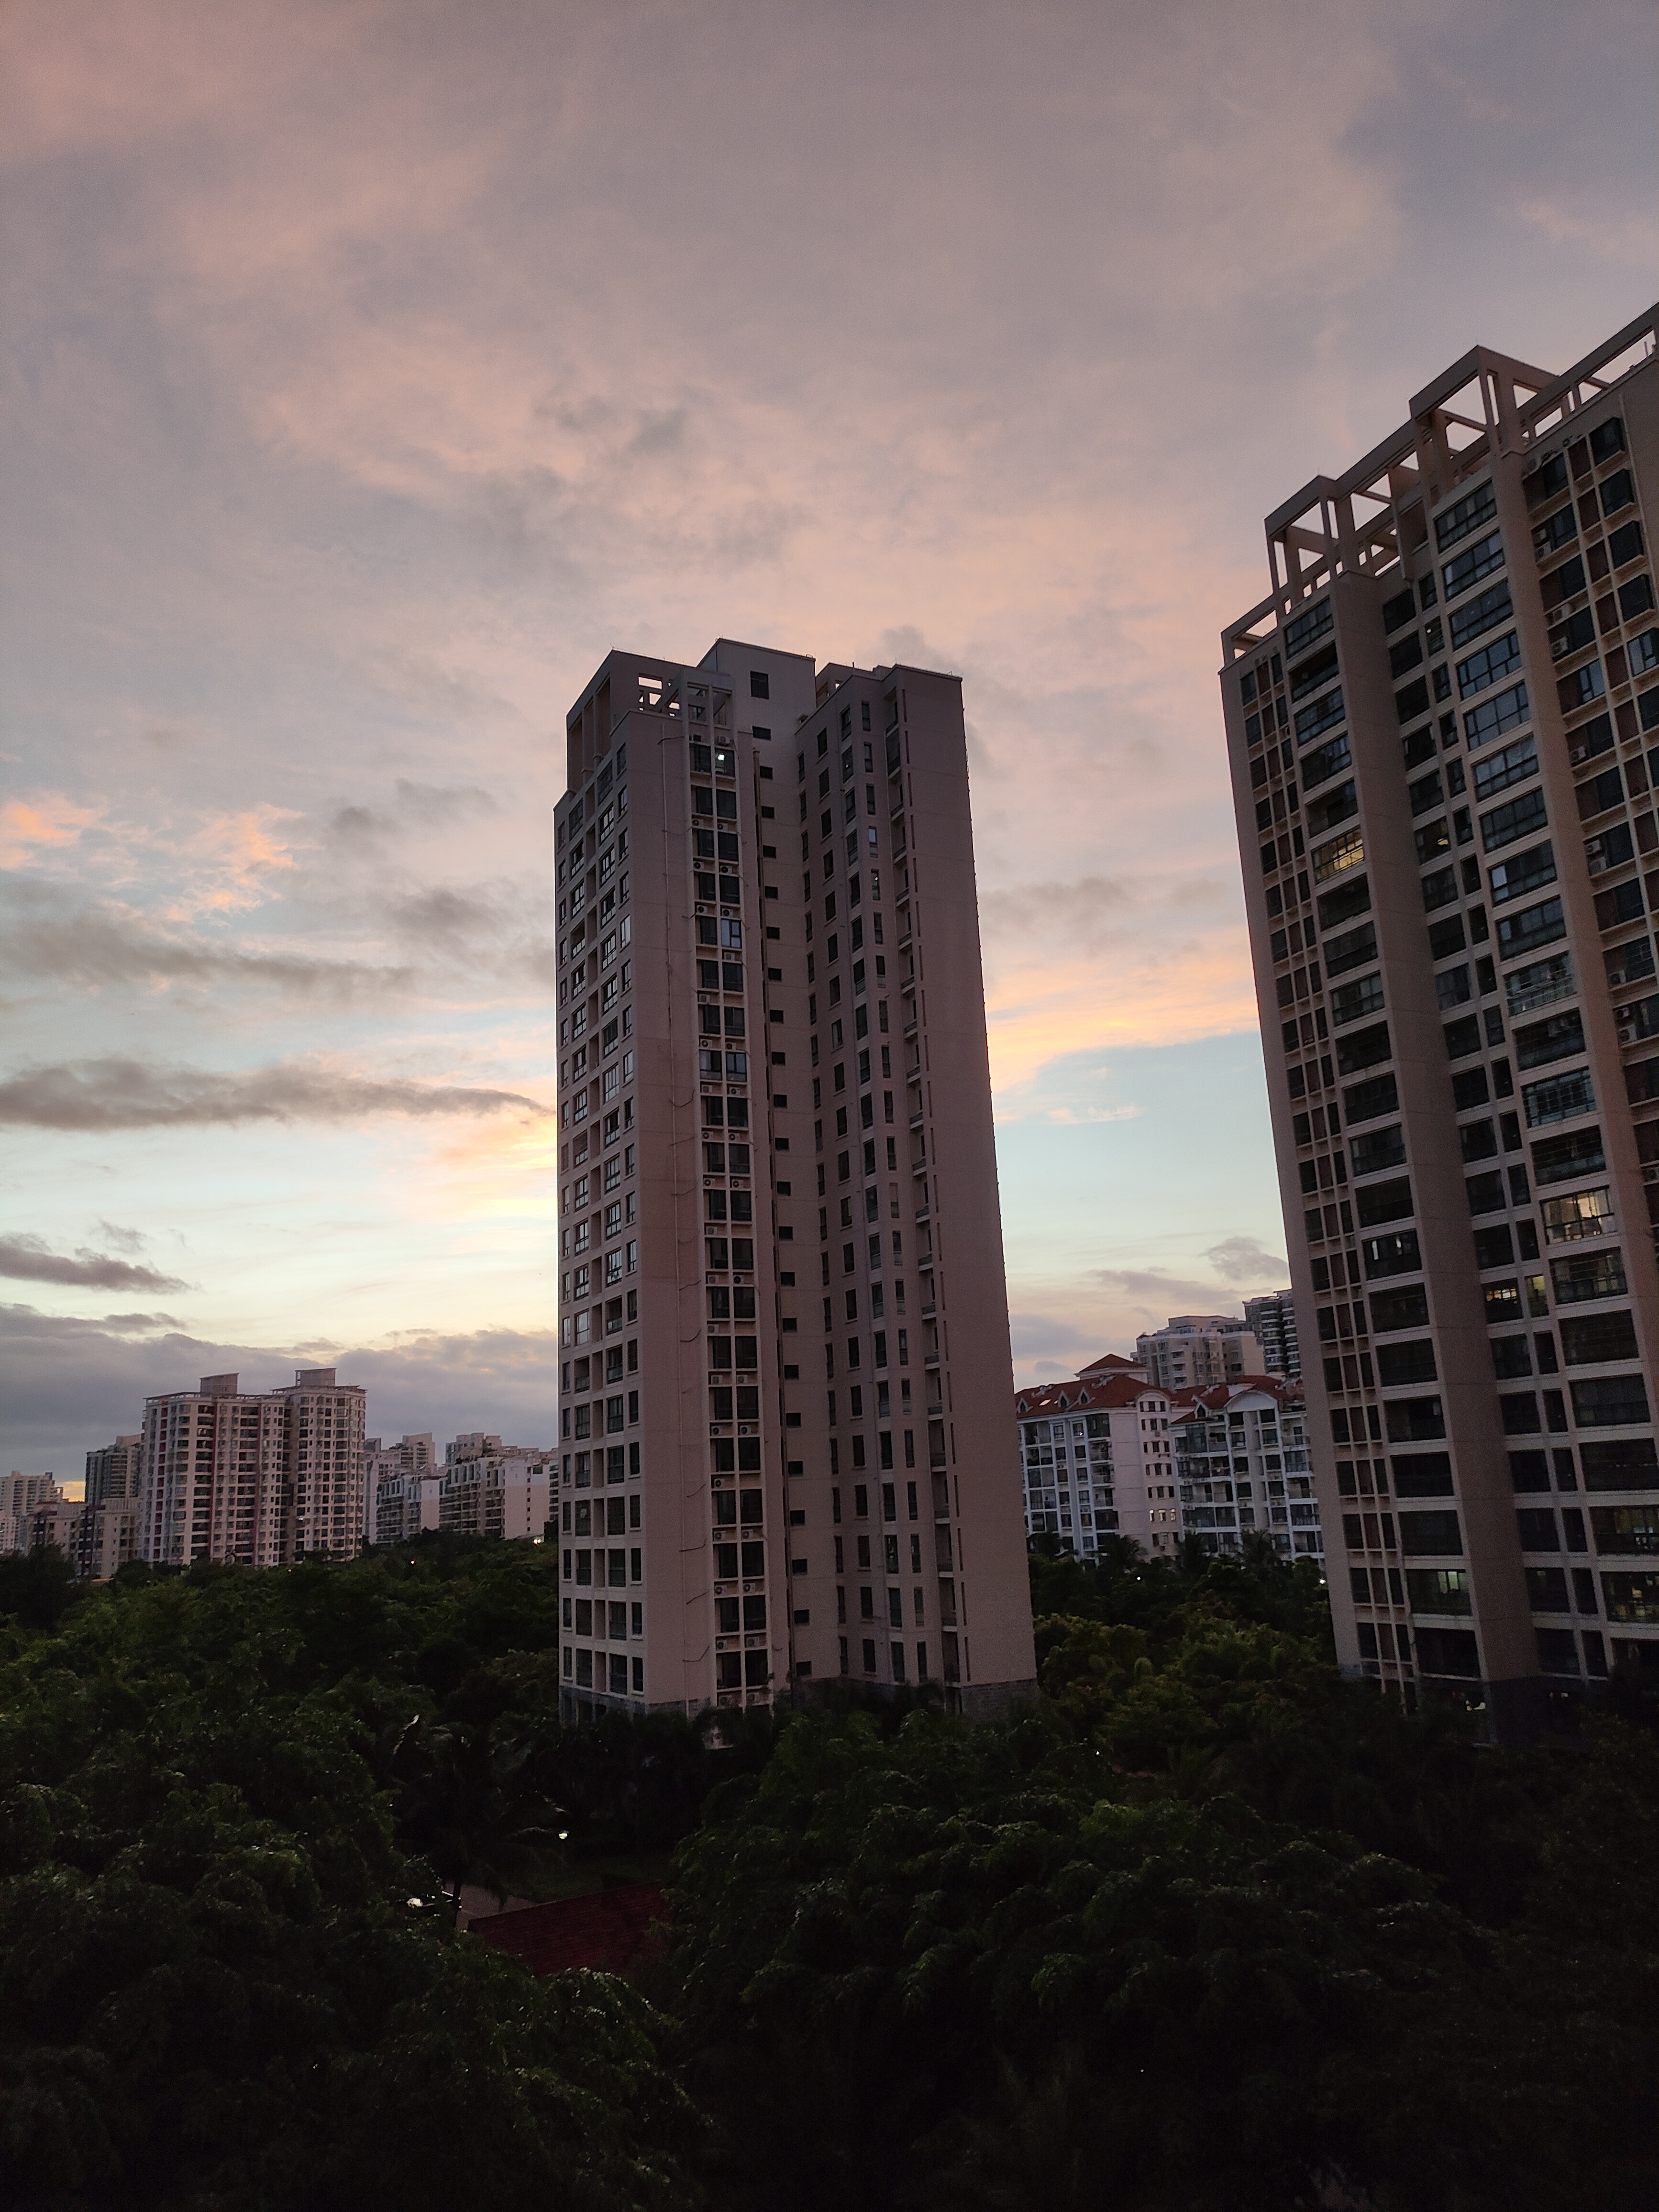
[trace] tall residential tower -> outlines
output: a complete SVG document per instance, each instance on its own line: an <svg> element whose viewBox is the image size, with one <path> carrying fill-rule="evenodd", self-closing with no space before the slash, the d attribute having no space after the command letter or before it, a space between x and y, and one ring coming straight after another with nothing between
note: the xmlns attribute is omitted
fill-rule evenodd
<svg viewBox="0 0 1659 2212"><path fill-rule="evenodd" d="M905 667L864 671L722 640L695 666L612 653L568 717L568 792L556 811L560 1048L560 1536L568 1706L643 1710L762 1702L843 1679L882 1686L936 1682L965 1711L989 1710L1034 1680L1021 1504L1006 1480L1014 1442L1006 1385L1010 1365L959 681Z"/></svg>
<svg viewBox="0 0 1659 2212"><path fill-rule="evenodd" d="M1659 641L1646 500L1659 496L1659 374L1650 312L1562 376L1476 348L1412 400L1409 421L1339 478L1316 477L1266 520L1271 594L1225 633L1221 678L1281 1181L1340 1650L1346 1662L1406 1692L1431 1684L1486 1709L1500 1735L1537 1727L1553 1686L1659 1664L1659 1471L1654 1424L1659 1301L1651 1228L1659 1166L1659 999L1652 929L1659 899Z"/></svg>

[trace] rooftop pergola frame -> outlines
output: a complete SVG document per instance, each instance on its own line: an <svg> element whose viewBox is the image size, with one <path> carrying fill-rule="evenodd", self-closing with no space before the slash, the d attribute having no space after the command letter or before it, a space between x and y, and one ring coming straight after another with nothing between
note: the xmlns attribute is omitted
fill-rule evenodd
<svg viewBox="0 0 1659 2212"><path fill-rule="evenodd" d="M1229 663L1258 651L1304 601L1345 572L1384 576L1426 538L1428 511L1494 453L1537 452L1540 459L1571 432L1572 417L1652 356L1659 332L1659 302L1561 376L1476 346L1413 398L1411 418L1340 477L1316 477L1265 520L1270 594L1223 634L1224 660Z"/></svg>

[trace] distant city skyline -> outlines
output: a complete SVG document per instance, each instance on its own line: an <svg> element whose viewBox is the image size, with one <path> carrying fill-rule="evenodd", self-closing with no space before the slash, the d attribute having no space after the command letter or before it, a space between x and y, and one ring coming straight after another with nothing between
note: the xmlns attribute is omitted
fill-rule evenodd
<svg viewBox="0 0 1659 2212"><path fill-rule="evenodd" d="M1283 492L1392 430L1401 392L1477 341L1538 361L1572 361L1650 287L1659 180L1648 113L1659 25L1628 0L1586 0L1571 37L1517 0L1430 12L1277 0L1271 9L951 6L661 9L495 9L228 10L187 0L158 12L22 0L7 11L0 100L10 407L0 435L11 556L0 601L0 945L8 1031L0 1066L0 1464L73 1477L153 1393L226 1370L264 1390L317 1364L366 1384L383 1431L546 1435L556 1319L550 842L566 702L621 640L653 652L722 630L872 666L904 660L963 677L1016 1378L1063 1373L1180 1310L1217 1311L1288 1281L1214 672L1214 635L1260 589L1259 517Z"/></svg>

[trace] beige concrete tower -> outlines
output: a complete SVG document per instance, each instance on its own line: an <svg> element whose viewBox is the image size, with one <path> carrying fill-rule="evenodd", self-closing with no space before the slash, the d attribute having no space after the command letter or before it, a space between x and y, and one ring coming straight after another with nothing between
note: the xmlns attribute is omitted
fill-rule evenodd
<svg viewBox="0 0 1659 2212"><path fill-rule="evenodd" d="M307 1552L350 1557L361 1547L364 1512L364 1392L360 1386L340 1386L332 1368L297 1371L295 1385L264 1394L242 1393L235 1374L203 1377L198 1390L152 1395L145 1405L139 1546L142 1557L153 1563L187 1565L203 1559L276 1567Z"/></svg>
<svg viewBox="0 0 1659 2212"><path fill-rule="evenodd" d="M1007 1336L960 690L956 679L906 669L861 671L721 640L696 667L612 653L568 718L568 791L555 817L559 937L562 1666L572 1710L757 1704L844 1680L884 1686L933 1681L966 1711L993 1709L1034 1678L1019 1497L1008 1486Z"/></svg>
<svg viewBox="0 0 1659 2212"><path fill-rule="evenodd" d="M1659 1157L1659 1013L1652 919L1659 901L1659 641L1646 501L1659 495L1659 374L1650 312L1561 377L1476 348L1412 400L1410 421L1340 478L1316 477L1267 520L1272 593L1224 635L1222 684L1311 1430L1342 1659L1409 1697L1426 1686L1477 1705L1506 1736L1539 1726L1553 1696L1659 1660L1659 1466L1653 1429L1659 1310L1651 1224Z"/></svg>

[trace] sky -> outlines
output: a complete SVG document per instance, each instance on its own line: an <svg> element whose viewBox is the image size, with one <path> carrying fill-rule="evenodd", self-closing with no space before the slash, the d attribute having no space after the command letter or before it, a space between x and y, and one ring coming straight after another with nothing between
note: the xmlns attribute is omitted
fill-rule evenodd
<svg viewBox="0 0 1659 2212"><path fill-rule="evenodd" d="M1659 288L1658 14L1632 0L1168 0L1156 9L1120 0L5 0L0 40L0 1467L76 1475L88 1447L137 1426L143 1395L232 1367L260 1389L323 1361L368 1387L370 1431L551 1435L555 1195L549 845L566 707L613 646L694 661L722 634L867 665L903 658L964 678L1013 1350L1019 1379L1059 1374L1177 1310L1224 1310L1286 1278L1216 685L1219 630L1267 590L1261 518L1320 471L1339 471L1405 419L1411 394L1477 341L1559 370L1645 308Z"/></svg>

